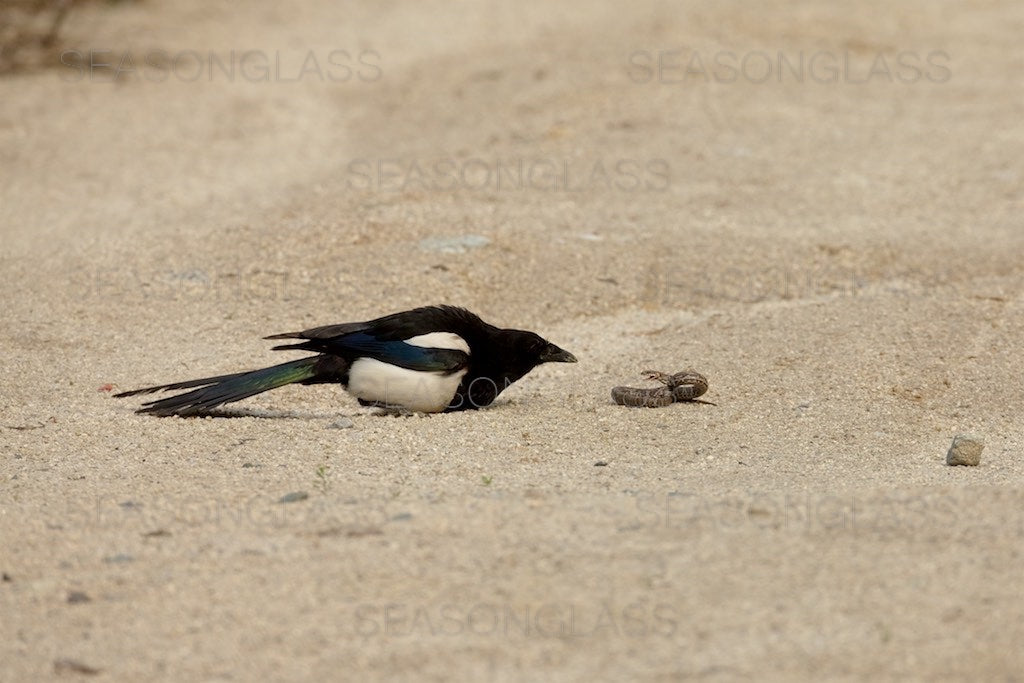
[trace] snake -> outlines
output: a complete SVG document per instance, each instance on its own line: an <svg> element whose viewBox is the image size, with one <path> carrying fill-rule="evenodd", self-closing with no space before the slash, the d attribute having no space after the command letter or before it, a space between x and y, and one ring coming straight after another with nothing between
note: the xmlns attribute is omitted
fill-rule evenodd
<svg viewBox="0 0 1024 683"><path fill-rule="evenodd" d="M640 388L617 386L611 390L612 399L616 404L633 407L664 407L675 402L695 400L707 391L708 383L704 376L692 370L687 370L671 374L653 370L645 370L642 374L647 379L660 382L661 386L653 388Z"/></svg>

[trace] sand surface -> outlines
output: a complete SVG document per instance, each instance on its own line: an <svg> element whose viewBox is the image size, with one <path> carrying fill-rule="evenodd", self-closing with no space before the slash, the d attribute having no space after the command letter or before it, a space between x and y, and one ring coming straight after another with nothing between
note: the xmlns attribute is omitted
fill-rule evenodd
<svg viewBox="0 0 1024 683"><path fill-rule="evenodd" d="M1006 1L813 2L625 3L259 2L90 3L72 13L47 64L0 78L0 387L0 679L148 681L355 680L1014 680L1024 668L1024 393L1023 4ZM159 419L133 414L137 401L112 399L111 391L280 362L261 336L443 302L467 306L495 324L532 329L578 355L580 364L540 367L484 411L402 418L375 416L336 387L288 387L235 405L235 419ZM712 402L641 411L611 405L608 390L648 369L703 371ZM60 50L164 65L128 73L58 64ZM980 467L946 467L945 452L958 432L979 433L986 443ZM249 72L196 71L195 55L229 60L251 50ZM801 78L791 64L824 54Z"/></svg>

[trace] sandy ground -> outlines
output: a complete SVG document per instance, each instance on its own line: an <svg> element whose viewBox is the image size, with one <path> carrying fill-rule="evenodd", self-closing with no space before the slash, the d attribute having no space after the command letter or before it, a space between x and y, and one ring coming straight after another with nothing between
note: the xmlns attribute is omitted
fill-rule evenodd
<svg viewBox="0 0 1024 683"><path fill-rule="evenodd" d="M71 14L49 65L0 79L0 284L5 292L0 321L0 676L4 680L628 680L1017 679L1024 668L1024 477L1022 109L1024 6L1009 1L812 3L517 2L253 3L92 4ZM262 335L443 302L465 305L497 324L533 329L578 355L580 364L540 367L485 411L407 418L377 417L335 387L288 387L236 405L237 419L153 419L105 392L279 362ZM647 368L697 368L711 380L706 403L635 411L611 405L607 392ZM980 468L944 466L952 436L967 430L986 440ZM233 77L195 58L229 60L250 59ZM92 61L160 65L121 73L85 64ZM824 54L800 77L791 64Z"/></svg>

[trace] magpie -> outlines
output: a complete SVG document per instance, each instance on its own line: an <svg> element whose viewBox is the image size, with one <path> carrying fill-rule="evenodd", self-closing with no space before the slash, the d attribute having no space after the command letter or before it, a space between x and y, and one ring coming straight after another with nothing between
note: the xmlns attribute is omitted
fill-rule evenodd
<svg viewBox="0 0 1024 683"><path fill-rule="evenodd" d="M162 391L191 390L145 403L136 412L164 416L198 416L208 414L220 406L289 384L339 383L363 405L428 413L476 409L490 405L504 389L544 362L578 362L573 355L530 331L497 328L465 309L446 305L421 307L363 322L337 324L265 337L271 340L291 339L301 341L274 346L272 350L302 350L318 354L266 368L150 387L115 394L118 398Z"/></svg>

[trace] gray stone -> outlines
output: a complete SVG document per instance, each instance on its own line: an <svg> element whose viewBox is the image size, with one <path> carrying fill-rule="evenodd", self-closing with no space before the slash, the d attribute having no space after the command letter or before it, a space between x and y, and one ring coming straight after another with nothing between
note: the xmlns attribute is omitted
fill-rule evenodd
<svg viewBox="0 0 1024 683"><path fill-rule="evenodd" d="M980 462L980 458L984 445L980 437L969 434L957 434L953 440L952 444L947 453L946 460L946 464L952 466L962 465L969 466L977 466Z"/></svg>
<svg viewBox="0 0 1024 683"><path fill-rule="evenodd" d="M210 283L210 277L206 272L200 269L189 269L187 270L170 272L168 278L173 281L206 284Z"/></svg>
<svg viewBox="0 0 1024 683"><path fill-rule="evenodd" d="M123 553L119 553L114 555L104 557L103 561L109 564L122 564L134 562L135 558L131 555Z"/></svg>
<svg viewBox="0 0 1024 683"><path fill-rule="evenodd" d="M353 428L355 425L354 421L347 417L341 417L335 421L328 424L325 428L332 429L346 429Z"/></svg>
<svg viewBox="0 0 1024 683"><path fill-rule="evenodd" d="M489 238L478 235L465 235L453 237L443 237L427 238L420 241L419 246L421 250L453 254L464 253L469 250L483 247L489 245L491 241Z"/></svg>

